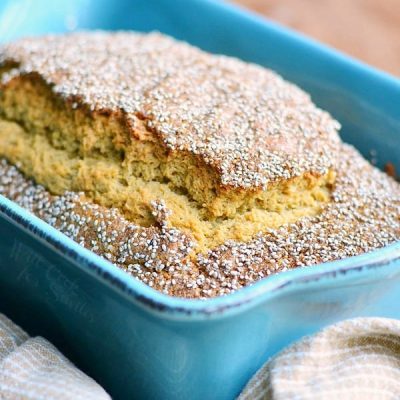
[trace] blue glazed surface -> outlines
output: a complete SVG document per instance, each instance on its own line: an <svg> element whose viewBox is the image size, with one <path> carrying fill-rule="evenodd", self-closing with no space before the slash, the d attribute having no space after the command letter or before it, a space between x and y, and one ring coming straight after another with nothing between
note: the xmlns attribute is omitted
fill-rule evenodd
<svg viewBox="0 0 400 400"><path fill-rule="evenodd" d="M374 315L400 318L400 243L370 254L310 268L291 271L270 278L226 297L204 301L192 301L172 298L156 292L84 249L6 199L0 197L0 308L33 334L40 334L50 339L76 363L105 387L117 399L135 398L152 399L230 399L237 395L248 379L267 358L300 336L314 332L330 323L348 317ZM278 26L226 5L206 0L140 0L94 1L0 0L0 41L10 40L23 35L65 31L71 29L133 29L146 31L156 29L197 45L209 51L232 55L270 67L309 91L320 106L330 111L343 124L342 137L355 145L369 158L370 150L375 150L379 167L390 161L400 168L400 82Z"/></svg>

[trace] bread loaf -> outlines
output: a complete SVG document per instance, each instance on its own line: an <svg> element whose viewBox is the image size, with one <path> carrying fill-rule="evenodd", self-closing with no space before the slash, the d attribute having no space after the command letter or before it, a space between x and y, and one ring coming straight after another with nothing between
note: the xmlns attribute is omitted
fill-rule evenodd
<svg viewBox="0 0 400 400"><path fill-rule="evenodd" d="M19 203L80 243L157 289L173 295L187 297L207 297L225 294L273 273L288 269L347 257L381 247L398 239L400 232L400 187L395 181L373 167L354 149L342 143L337 132L341 126L330 115L315 106L308 95L270 70L229 57L213 55L160 34L86 32L66 35L24 39L0 48L0 155L6 160L1 163L0 193Z"/></svg>

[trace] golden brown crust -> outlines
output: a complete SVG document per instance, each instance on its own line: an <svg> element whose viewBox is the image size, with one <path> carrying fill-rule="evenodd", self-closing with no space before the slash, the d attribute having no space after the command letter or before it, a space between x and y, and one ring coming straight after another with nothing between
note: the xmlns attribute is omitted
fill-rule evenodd
<svg viewBox="0 0 400 400"><path fill-rule="evenodd" d="M337 130L339 126L328 114L315 107L307 94L269 70L228 57L210 55L188 45L159 34L107 33L96 32L26 39L4 46L0 51L0 62L18 64L2 77L3 85L19 75L34 73L39 75L60 95L74 105L85 104L89 109L107 113L122 112L134 127L139 118L162 144L174 151L185 151L197 156L216 172L222 186L249 189L264 188L272 181L298 176L307 171L322 174L333 166L338 139Z"/></svg>

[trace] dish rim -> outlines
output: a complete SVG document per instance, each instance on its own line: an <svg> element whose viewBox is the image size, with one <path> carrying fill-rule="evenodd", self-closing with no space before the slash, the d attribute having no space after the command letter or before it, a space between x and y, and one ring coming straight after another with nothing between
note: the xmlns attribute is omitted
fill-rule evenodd
<svg viewBox="0 0 400 400"><path fill-rule="evenodd" d="M0 216L24 230L61 256L66 258L87 274L88 273L125 297L151 312L166 316L170 319L181 320L201 320L227 317L247 310L278 296L286 294L300 286L319 282L325 279L333 279L354 272L367 274L371 270L384 267L396 261L400 261L400 241L371 252L331 262L319 264L311 267L298 268L276 274L227 295L203 300L199 299L188 299L176 297L159 292L131 276L108 261L80 245L53 227L5 197L0 194ZM400 263L397 271L400 275Z"/></svg>
<svg viewBox="0 0 400 400"><path fill-rule="evenodd" d="M352 272L367 273L372 269L386 266L400 259L400 241L376 250L353 257L303 268L293 269L270 276L227 295L202 300L178 298L159 292L131 276L106 260L81 246L48 224L13 202L0 195L0 215L42 241L61 256L66 257L81 269L147 310L170 318L184 320L221 318L237 314L280 295L287 293L300 285L304 285L324 279L332 278ZM385 72L378 70L288 28L282 26L240 7L213 0L201 0L211 6L220 8L221 12L237 14L252 22L266 26L275 33L285 36L300 45L305 46L336 60L346 67L355 68L362 74L379 80L381 84L393 86L400 90L400 81Z"/></svg>

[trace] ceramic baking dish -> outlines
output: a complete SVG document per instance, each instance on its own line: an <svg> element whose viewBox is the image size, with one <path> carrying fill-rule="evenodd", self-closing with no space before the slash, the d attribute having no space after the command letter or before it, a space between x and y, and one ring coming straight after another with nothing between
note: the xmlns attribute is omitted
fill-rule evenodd
<svg viewBox="0 0 400 400"><path fill-rule="evenodd" d="M32 333L46 336L81 368L96 379L116 399L138 398L153 399L233 399L249 378L267 358L292 341L340 319L365 315L400 317L400 243L372 253L340 261L282 273L225 297L203 301L191 301L169 297L156 292L80 246L11 202L0 197L0 309ZM400 169L400 85L399 81L263 19L225 4L204 0L113 0L77 0L49 2L45 0L3 0L0 4L0 41L24 35L84 28L158 30L188 41L212 52L234 55L272 68L310 92L317 104L328 110L343 124L342 137L355 145L368 157L371 153L380 167L388 160Z"/></svg>

